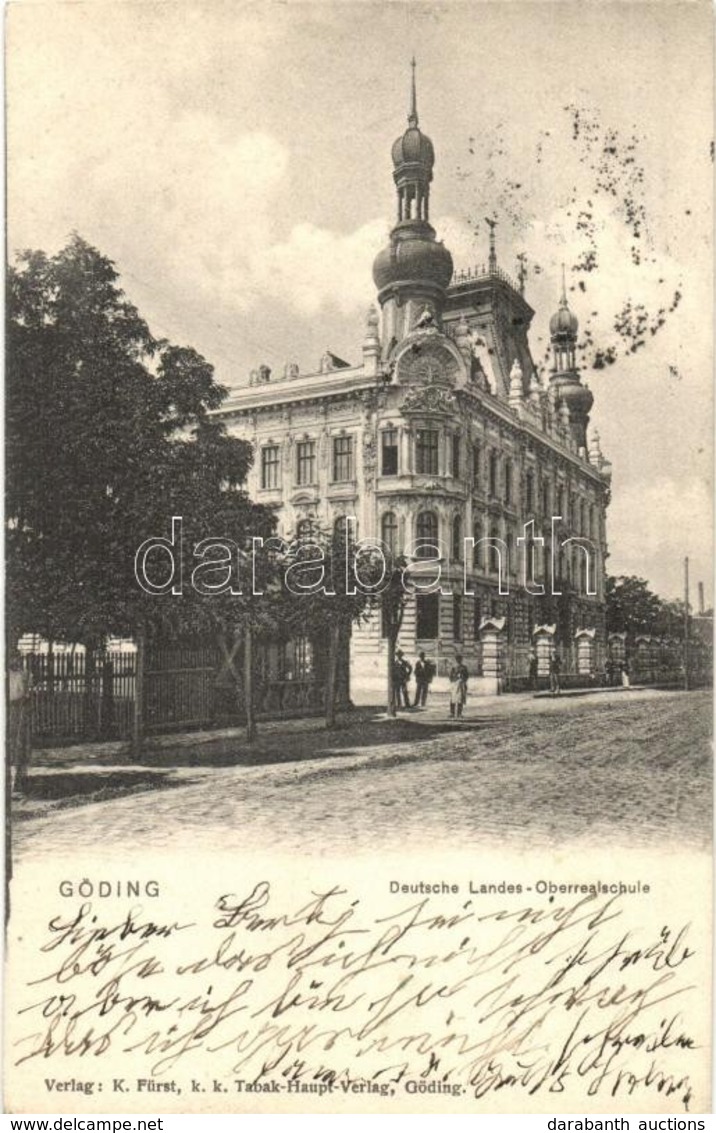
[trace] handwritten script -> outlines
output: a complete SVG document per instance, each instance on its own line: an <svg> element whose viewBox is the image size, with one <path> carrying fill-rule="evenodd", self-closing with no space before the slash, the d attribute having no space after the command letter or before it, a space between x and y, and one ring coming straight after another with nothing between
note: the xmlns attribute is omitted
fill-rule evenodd
<svg viewBox="0 0 716 1133"><path fill-rule="evenodd" d="M395 897L376 909L369 900L338 885L286 899L266 881L206 901L193 920L155 920L145 901L109 913L101 901L72 902L43 922L41 943L20 995L13 1037L14 1066L34 1069L50 1092L71 1073L79 1089L85 1077L114 1083L121 1093L137 1087L174 1093L212 1091L438 1093L480 1100L499 1092L506 1107L530 1109L530 1098L547 1093L555 1110L564 1091L598 1111L610 1104L644 1111L693 1109L693 1071L704 1059L689 1025L689 1011L700 998L694 983L695 951L686 923L640 929L639 911L619 897L589 896L531 903L521 898L495 906L451 896ZM195 1069L210 1067L210 1082Z"/></svg>

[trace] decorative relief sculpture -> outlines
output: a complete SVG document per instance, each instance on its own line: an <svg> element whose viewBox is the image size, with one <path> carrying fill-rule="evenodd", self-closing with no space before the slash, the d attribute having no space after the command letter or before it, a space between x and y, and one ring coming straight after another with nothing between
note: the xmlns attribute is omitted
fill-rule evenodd
<svg viewBox="0 0 716 1133"><path fill-rule="evenodd" d="M435 317L431 308L426 305L416 321L415 326L415 330L426 330L435 328Z"/></svg>
<svg viewBox="0 0 716 1133"><path fill-rule="evenodd" d="M458 364L450 351L439 344L415 344L403 353L398 362L398 378L401 382L420 381L426 383L441 382L451 382L456 378L458 371Z"/></svg>
<svg viewBox="0 0 716 1133"><path fill-rule="evenodd" d="M363 437L363 471L366 484L371 485L375 478L377 463L377 443L372 431L365 430Z"/></svg>
<svg viewBox="0 0 716 1133"><path fill-rule="evenodd" d="M432 386L432 387L411 388L406 394L402 406L402 413L428 412L453 413L457 408L457 400L454 394L448 390Z"/></svg>

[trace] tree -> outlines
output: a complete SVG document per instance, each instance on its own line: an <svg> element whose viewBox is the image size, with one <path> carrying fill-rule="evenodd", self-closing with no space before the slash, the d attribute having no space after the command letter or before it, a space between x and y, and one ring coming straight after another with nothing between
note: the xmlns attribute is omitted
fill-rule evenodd
<svg viewBox="0 0 716 1133"><path fill-rule="evenodd" d="M288 545L282 563L283 575L281 597L285 606L285 620L295 633L320 633L327 642L325 708L326 728L335 728L339 669L342 655L347 651L352 626L367 619L381 601L381 592L391 567L378 547L356 547L347 519L328 534L314 524Z"/></svg>
<svg viewBox="0 0 716 1133"><path fill-rule="evenodd" d="M65 248L52 258L38 251L22 253L8 275L7 456L8 641L26 632L93 645L110 634L134 634L138 623L164 617L168 622L201 618L201 608L187 591L180 606L143 593L134 575L134 552L148 536L164 534L171 515L187 516L188 535L193 541L223 530L217 524L227 522L242 534L257 524L268 526L267 513L251 504L242 488L252 457L250 445L230 436L211 416L228 392L214 381L212 366L194 351L154 338L144 320L120 289L114 264L76 235Z"/></svg>
<svg viewBox="0 0 716 1133"><path fill-rule="evenodd" d="M254 534L267 535L275 529L274 513L251 502L243 486L253 456L250 444L230 436L212 414L228 394L214 379L212 366L194 350L156 338L120 288L114 264L76 235L65 248L52 258L39 251L21 253L8 274L6 459L8 590L6 630L9 651L24 632L87 646L86 689L91 690L96 646L110 635L134 636L140 654L149 629L162 635L211 634L223 643L248 616L248 600L199 592L193 585L192 550L199 542L227 534L244 549ZM177 552L187 584L181 594L144 592L135 575L135 552L149 538L166 537L172 516L182 516L184 540ZM141 695L137 696L136 742L141 738ZM138 656L138 686L143 662Z"/></svg>
<svg viewBox="0 0 716 1133"><path fill-rule="evenodd" d="M607 632L625 632L631 637L640 634L651 634L657 632L658 622L662 612L662 601L650 590L646 580L634 576L608 576L606 587L606 620Z"/></svg>

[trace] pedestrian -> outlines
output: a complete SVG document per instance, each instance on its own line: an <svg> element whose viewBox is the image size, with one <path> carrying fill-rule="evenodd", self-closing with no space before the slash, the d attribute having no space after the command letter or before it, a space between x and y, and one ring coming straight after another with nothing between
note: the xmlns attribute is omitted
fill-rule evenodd
<svg viewBox="0 0 716 1133"><path fill-rule="evenodd" d="M529 686L534 692L538 687L538 662L537 655L534 649L530 649L528 656L529 678Z"/></svg>
<svg viewBox="0 0 716 1133"><path fill-rule="evenodd" d="M627 663L625 659L620 665L621 677L621 684L623 688L629 688L630 686L629 671Z"/></svg>
<svg viewBox="0 0 716 1133"><path fill-rule="evenodd" d="M414 707L425 707L429 687L435 674L435 666L433 662L427 659L424 651L420 651L419 656L414 668L414 673L416 684Z"/></svg>
<svg viewBox="0 0 716 1133"><path fill-rule="evenodd" d="M561 692L560 680L561 662L558 654L555 649L550 656L550 689L552 697L559 696Z"/></svg>
<svg viewBox="0 0 716 1133"><path fill-rule="evenodd" d="M449 675L450 687L450 717L461 717L467 694L468 671L463 662L461 654L457 654Z"/></svg>
<svg viewBox="0 0 716 1133"><path fill-rule="evenodd" d="M402 650L397 650L395 658L393 676L396 707L400 707L411 708L410 699L408 687L408 683L412 672L412 667L405 657Z"/></svg>

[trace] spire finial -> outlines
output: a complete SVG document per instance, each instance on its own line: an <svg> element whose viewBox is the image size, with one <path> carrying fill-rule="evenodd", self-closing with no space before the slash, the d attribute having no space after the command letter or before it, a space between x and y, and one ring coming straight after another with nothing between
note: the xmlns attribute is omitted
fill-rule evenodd
<svg viewBox="0 0 716 1133"><path fill-rule="evenodd" d="M408 123L410 127L417 127L418 121L416 87L416 60L414 54L411 61L412 74L411 81L411 96L409 113L408 118Z"/></svg>
<svg viewBox="0 0 716 1133"><path fill-rule="evenodd" d="M565 265L566 264L562 263L562 287L561 306L567 306L566 285Z"/></svg>
<svg viewBox="0 0 716 1133"><path fill-rule="evenodd" d="M498 221L494 218L487 218L486 216L485 221L489 228L489 258L488 265L490 273L494 273L497 269L496 242L495 231Z"/></svg>

